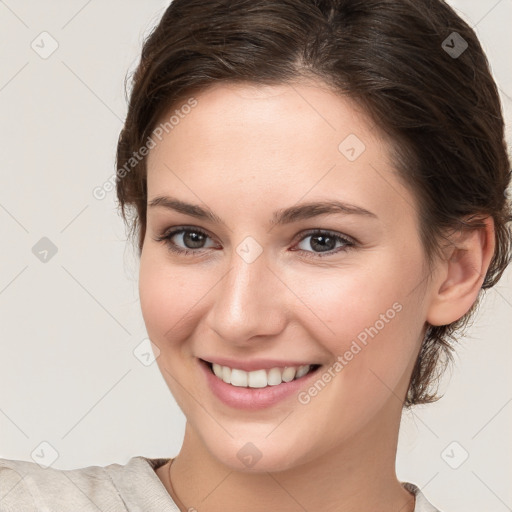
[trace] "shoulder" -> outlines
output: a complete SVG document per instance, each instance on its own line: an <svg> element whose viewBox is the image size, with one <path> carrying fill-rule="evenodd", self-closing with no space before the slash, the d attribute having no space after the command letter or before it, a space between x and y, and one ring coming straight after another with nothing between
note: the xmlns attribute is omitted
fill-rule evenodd
<svg viewBox="0 0 512 512"><path fill-rule="evenodd" d="M34 462L6 459L0 458L0 512L41 511L50 512L64 510L78 510L82 512L104 510L127 511L115 480L122 480L124 475L131 474L134 479L138 477L137 470L144 466L151 469L143 457L133 457L127 465L113 464L106 466L92 466L70 470L62 470L49 467L43 467Z"/></svg>
<svg viewBox="0 0 512 512"><path fill-rule="evenodd" d="M418 487L414 484L407 482L403 482L402 484L404 488L410 492L415 495L416 501L414 512L443 512L437 508L430 503Z"/></svg>

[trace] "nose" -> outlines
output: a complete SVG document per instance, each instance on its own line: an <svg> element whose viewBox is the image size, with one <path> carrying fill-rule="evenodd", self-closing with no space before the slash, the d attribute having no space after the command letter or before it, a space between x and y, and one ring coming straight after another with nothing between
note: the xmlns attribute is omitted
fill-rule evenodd
<svg viewBox="0 0 512 512"><path fill-rule="evenodd" d="M234 251L229 269L216 286L212 299L212 305L205 320L209 328L213 331L223 340L232 344L242 346L247 343L251 343L251 339L257 336L274 336L283 330L286 322L286 301L285 286L276 276L276 270L272 269L264 251L253 261Z"/></svg>

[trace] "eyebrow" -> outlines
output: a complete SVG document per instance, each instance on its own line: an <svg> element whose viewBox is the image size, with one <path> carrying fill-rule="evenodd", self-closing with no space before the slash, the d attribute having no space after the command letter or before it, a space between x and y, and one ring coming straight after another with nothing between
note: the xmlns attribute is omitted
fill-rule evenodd
<svg viewBox="0 0 512 512"><path fill-rule="evenodd" d="M303 203L275 211L270 224L273 226L289 224L297 221L316 217L321 215L332 214L357 215L375 219L379 219L376 214L359 206L336 200L324 201ZM215 223L227 225L224 221L208 208L204 208L198 205L191 204L168 196L157 196L147 203L149 207L162 207L200 219L209 221Z"/></svg>

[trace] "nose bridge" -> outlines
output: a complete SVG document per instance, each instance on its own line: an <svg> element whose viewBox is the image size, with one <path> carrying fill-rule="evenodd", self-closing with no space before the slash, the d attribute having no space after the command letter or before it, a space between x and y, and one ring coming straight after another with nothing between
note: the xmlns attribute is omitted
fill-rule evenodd
<svg viewBox="0 0 512 512"><path fill-rule="evenodd" d="M225 302L225 306L235 314L237 311L242 315L247 316L249 311L253 314L260 310L265 303L268 296L266 289L268 284L270 271L267 267L267 259L262 250L259 254L256 253L257 249L246 242L242 242L235 250L232 255L230 262L230 270L225 283L222 289L222 298Z"/></svg>
<svg viewBox="0 0 512 512"><path fill-rule="evenodd" d="M210 316L210 326L223 338L231 338L238 340L247 339L255 335L276 332L280 327L280 313L276 289L279 285L277 280L268 266L269 262L263 249L252 237L246 237L239 245L233 248L228 272L220 282Z"/></svg>

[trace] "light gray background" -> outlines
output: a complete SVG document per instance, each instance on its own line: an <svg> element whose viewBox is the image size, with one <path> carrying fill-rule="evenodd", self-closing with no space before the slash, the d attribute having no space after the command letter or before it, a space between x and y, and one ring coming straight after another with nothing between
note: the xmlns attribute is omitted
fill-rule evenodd
<svg viewBox="0 0 512 512"><path fill-rule="evenodd" d="M63 469L126 462L133 455L156 457L177 455L186 423L155 364L145 366L133 353L146 337L137 294L137 259L126 241L124 226L116 211L113 191L102 201L93 198L92 190L113 175L115 147L125 113L124 80L127 70L134 70L143 39L164 11L168 1L84 0L0 1L0 120L1 176L0 199L1 246L0 284L1 342L0 371L0 457L27 460L56 458L52 466ZM416 483L435 505L448 512L512 510L511 468L512 374L509 369L512 353L512 269L508 270L498 287L488 292L475 323L459 348L456 367L443 383L445 397L434 405L418 408L404 416L397 463L398 477ZM512 0L460 0L451 2L478 32L500 88L507 121L509 142L512 102L511 37ZM33 254L32 247L43 237L49 238L59 251L44 264ZM32 49L31 44L50 49L51 39L39 35L46 30L59 46L46 60Z"/></svg>

